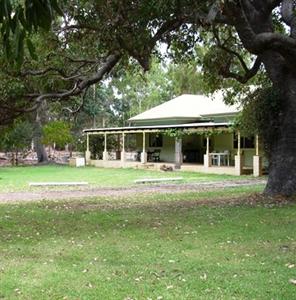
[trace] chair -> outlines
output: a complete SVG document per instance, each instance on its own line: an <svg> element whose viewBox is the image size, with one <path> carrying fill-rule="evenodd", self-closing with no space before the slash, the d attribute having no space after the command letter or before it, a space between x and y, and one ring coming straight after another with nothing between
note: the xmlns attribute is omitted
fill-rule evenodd
<svg viewBox="0 0 296 300"><path fill-rule="evenodd" d="M230 152L229 150L225 150L222 152L226 155L222 156L222 165L227 166L231 165L230 164Z"/></svg>
<svg viewBox="0 0 296 300"><path fill-rule="evenodd" d="M150 150L148 150L147 153L147 161L149 162L153 161L153 154L154 152Z"/></svg>
<svg viewBox="0 0 296 300"><path fill-rule="evenodd" d="M152 158L154 162L159 162L160 160L160 154L161 150L159 149L155 149L153 153L152 154Z"/></svg>
<svg viewBox="0 0 296 300"><path fill-rule="evenodd" d="M218 166L218 163L219 159L218 155L214 154L216 155L211 155L211 165L215 165Z"/></svg>

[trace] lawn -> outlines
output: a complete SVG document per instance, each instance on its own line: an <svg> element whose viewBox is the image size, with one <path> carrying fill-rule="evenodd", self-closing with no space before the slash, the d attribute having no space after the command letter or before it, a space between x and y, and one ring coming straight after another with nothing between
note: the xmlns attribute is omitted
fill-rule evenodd
<svg viewBox="0 0 296 300"><path fill-rule="evenodd" d="M115 198L82 199L78 201L0 205L0 299L159 299L295 299L296 286L288 282L296 277L296 205L290 204L281 206L265 204L247 205L197 205L202 199L215 200L219 197L241 197L246 198L254 191L259 191L263 187L245 187L224 190L200 194L188 193L180 195L142 195L133 199ZM93 173L93 169L84 169Z"/></svg>
<svg viewBox="0 0 296 300"><path fill-rule="evenodd" d="M204 174L192 172L165 172L130 169L105 169L92 167L78 168L63 166L52 165L50 166L38 166L16 167L6 167L0 168L0 191L4 192L28 190L30 189L28 185L29 182L58 181L84 181L88 182L90 187L120 187L133 185L135 179L168 177L177 177L181 176L184 178L184 182L198 182L205 181L228 180L236 180L250 178L249 176L243 176L239 177L226 175L218 175Z"/></svg>

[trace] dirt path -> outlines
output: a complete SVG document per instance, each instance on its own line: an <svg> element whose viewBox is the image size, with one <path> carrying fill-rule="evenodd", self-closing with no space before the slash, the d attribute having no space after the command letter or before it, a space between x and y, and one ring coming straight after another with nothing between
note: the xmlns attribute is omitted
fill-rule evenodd
<svg viewBox="0 0 296 300"><path fill-rule="evenodd" d="M6 193L0 193L0 203L33 201L40 200L56 200L82 198L91 197L114 196L123 196L139 194L163 193L180 193L197 191L195 192L214 190L232 187L249 186L259 184L265 184L267 181L260 179L252 179L248 180L224 181L194 183L180 184L157 184L143 185L145 184L130 187L118 188L98 188L75 190L42 190Z"/></svg>

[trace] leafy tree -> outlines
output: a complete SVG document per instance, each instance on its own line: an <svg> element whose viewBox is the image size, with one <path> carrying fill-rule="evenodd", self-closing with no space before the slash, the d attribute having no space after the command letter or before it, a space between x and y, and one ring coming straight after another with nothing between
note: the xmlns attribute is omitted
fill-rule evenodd
<svg viewBox="0 0 296 300"><path fill-rule="evenodd" d="M168 77L172 84L172 88L174 95L189 94L196 94L203 93L205 90L204 76L201 71L199 66L196 60L192 60L176 64L171 64L169 68Z"/></svg>
<svg viewBox="0 0 296 300"><path fill-rule="evenodd" d="M14 124L9 127L5 129L1 135L1 147L4 151L13 152L13 156L12 163L17 165L18 161L18 157L19 153L23 152L29 149L30 149L32 140L32 125L27 121L25 121L15 120Z"/></svg>
<svg viewBox="0 0 296 300"><path fill-rule="evenodd" d="M123 122L129 118L144 111L162 103L168 100L173 96L172 87L172 83L168 75L168 73L163 64L156 59L154 59L151 64L149 71L143 72L143 70L137 66L133 66L122 73L120 77L113 79L111 85L115 88L118 104L122 106L121 110L118 106Z"/></svg>
<svg viewBox="0 0 296 300"><path fill-rule="evenodd" d="M73 141L73 137L71 133L71 126L67 123L63 121L53 121L46 124L43 128L43 143L47 145L52 145L54 144L59 147L63 147L67 144L72 142Z"/></svg>

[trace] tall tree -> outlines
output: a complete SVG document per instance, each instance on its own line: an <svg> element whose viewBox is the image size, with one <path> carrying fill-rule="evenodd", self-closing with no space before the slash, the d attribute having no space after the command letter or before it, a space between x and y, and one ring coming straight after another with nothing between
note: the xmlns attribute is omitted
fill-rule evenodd
<svg viewBox="0 0 296 300"><path fill-rule="evenodd" d="M172 81L168 74L168 70L164 66L158 59L154 58L151 63L150 70L145 72L138 66L132 66L124 72L121 72L121 76L114 78L110 84L115 89L115 93L119 101L122 105L128 109L124 112L125 116L123 119L125 121L129 118L144 111L169 100L174 96Z"/></svg>
<svg viewBox="0 0 296 300"><path fill-rule="evenodd" d="M15 120L13 124L5 128L1 133L0 140L1 140L0 144L0 148L5 151L12 152L13 157L12 158L12 165L18 164L18 155L22 152L28 151L31 147L32 135L32 125L28 121L22 120Z"/></svg>

